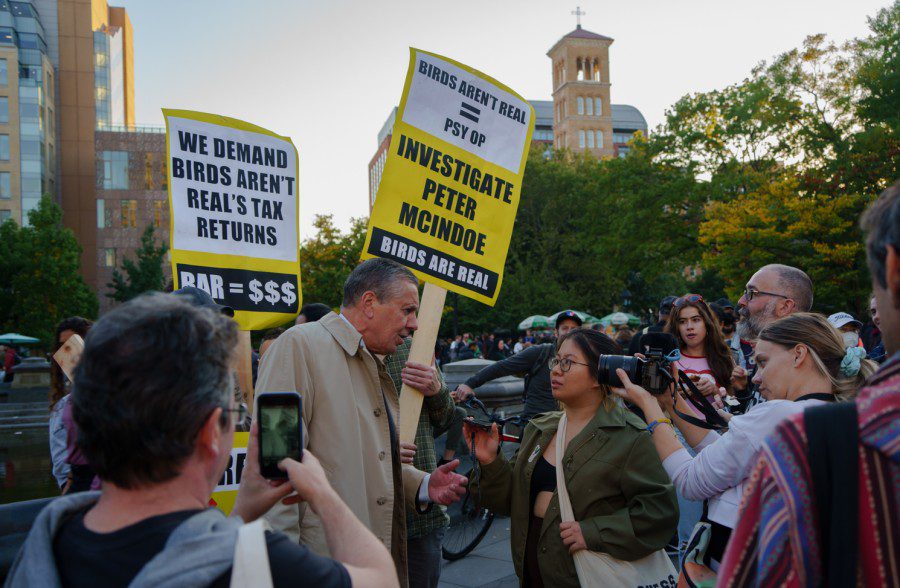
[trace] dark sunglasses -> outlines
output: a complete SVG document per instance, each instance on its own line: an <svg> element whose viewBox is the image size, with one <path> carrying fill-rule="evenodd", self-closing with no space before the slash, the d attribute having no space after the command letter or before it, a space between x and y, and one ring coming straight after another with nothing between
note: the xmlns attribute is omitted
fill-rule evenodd
<svg viewBox="0 0 900 588"><path fill-rule="evenodd" d="M687 294L677 299L674 303L674 307L679 308L687 304L694 304L698 302L703 302L702 296L697 294Z"/></svg>

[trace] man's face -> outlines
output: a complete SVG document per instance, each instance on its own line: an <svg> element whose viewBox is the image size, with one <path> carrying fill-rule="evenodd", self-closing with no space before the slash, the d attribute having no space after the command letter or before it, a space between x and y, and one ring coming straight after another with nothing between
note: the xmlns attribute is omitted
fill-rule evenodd
<svg viewBox="0 0 900 588"><path fill-rule="evenodd" d="M364 336L364 342L367 348L373 353L386 355L394 353L399 345L418 328L416 314L419 303L418 286L407 280L402 280L395 290L394 295L383 301L375 300L372 307L373 315L369 322L368 331Z"/></svg>
<svg viewBox="0 0 900 588"><path fill-rule="evenodd" d="M869 312L874 325L878 328L880 328L880 318L878 312L877 301L874 295L870 301L870 305Z"/></svg>
<svg viewBox="0 0 900 588"><path fill-rule="evenodd" d="M738 313L741 319L737 326L741 338L750 341L756 340L761 330L770 323L780 317L778 310L779 301L785 300L776 296L757 294L749 302L743 293L738 302ZM762 269L755 273L746 286L747 289L759 292L769 292L782 295L776 272L768 269Z"/></svg>
<svg viewBox="0 0 900 588"><path fill-rule="evenodd" d="M564 319L558 326L556 330L556 334L557 338L561 338L565 336L570 331L580 326L575 320L571 319Z"/></svg>

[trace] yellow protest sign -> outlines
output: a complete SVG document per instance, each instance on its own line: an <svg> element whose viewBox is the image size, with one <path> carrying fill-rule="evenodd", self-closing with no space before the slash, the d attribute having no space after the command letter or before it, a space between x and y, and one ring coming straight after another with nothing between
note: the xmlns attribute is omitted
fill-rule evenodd
<svg viewBox="0 0 900 588"><path fill-rule="evenodd" d="M433 53L411 48L409 67L382 179L376 197L362 256L390 258L412 269L421 279L488 304L494 305L502 283L503 271L516 215L527 155L534 126L534 111L526 100L498 81L468 66Z"/></svg>
<svg viewBox="0 0 900 588"><path fill-rule="evenodd" d="M286 322L297 315L302 301L300 277L297 185L298 153L290 139L249 123L227 117L191 111L163 109L167 130L167 165L170 214L170 247L174 288L193 286L208 292L216 302L234 308L236 320L242 330L264 329Z"/></svg>
<svg viewBox="0 0 900 588"><path fill-rule="evenodd" d="M235 502L246 458L249 433L237 431L234 435L234 445L226 468L210 499L209 505L217 507L227 515L231 513Z"/></svg>

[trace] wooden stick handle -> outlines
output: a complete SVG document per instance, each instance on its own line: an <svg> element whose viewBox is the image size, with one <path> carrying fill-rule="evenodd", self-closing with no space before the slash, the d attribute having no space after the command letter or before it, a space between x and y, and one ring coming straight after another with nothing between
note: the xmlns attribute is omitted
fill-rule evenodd
<svg viewBox="0 0 900 588"><path fill-rule="evenodd" d="M444 288L426 282L424 287L418 315L418 328L414 334L409 356L409 360L427 365L431 365L447 292ZM400 438L401 442L414 443L423 401L423 396L419 391L404 384L400 392Z"/></svg>
<svg viewBox="0 0 900 588"><path fill-rule="evenodd" d="M244 400L248 407L248 410L253 411L253 406L254 394L252 376L252 362L251 331L238 331L238 363L237 367L239 384L243 395Z"/></svg>

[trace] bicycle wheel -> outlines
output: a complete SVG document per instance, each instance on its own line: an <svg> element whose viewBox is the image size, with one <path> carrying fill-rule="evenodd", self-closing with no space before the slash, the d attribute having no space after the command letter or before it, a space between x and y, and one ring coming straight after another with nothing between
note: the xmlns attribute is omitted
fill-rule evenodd
<svg viewBox="0 0 900 588"><path fill-rule="evenodd" d="M494 514L488 510L477 505L467 490L465 495L457 502L447 507L447 513L450 518L450 524L445 533L442 545L442 557L450 562L463 558L473 550L481 541L489 530L494 518Z"/></svg>

